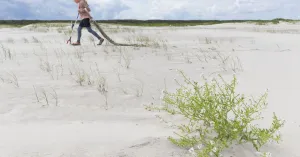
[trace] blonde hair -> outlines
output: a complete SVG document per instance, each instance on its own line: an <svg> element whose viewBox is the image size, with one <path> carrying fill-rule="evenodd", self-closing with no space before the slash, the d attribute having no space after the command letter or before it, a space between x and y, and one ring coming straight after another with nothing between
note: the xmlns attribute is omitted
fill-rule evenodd
<svg viewBox="0 0 300 157"><path fill-rule="evenodd" d="M86 9L89 11L91 11L91 10L87 1L88 0L83 0L85 4Z"/></svg>
<svg viewBox="0 0 300 157"><path fill-rule="evenodd" d="M82 0L86 3L84 4L88 6L88 4L87 0Z"/></svg>

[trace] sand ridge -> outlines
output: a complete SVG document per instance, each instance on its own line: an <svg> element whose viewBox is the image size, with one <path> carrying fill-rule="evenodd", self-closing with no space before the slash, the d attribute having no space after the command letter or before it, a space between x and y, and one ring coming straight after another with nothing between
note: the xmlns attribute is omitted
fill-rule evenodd
<svg viewBox="0 0 300 157"><path fill-rule="evenodd" d="M143 27L123 27L105 26L104 29L113 40L125 43L131 41L156 42L156 46L145 48L121 47L113 46L105 42L100 46L95 46L96 42L87 31L83 29L82 46L74 47L66 44L68 36L63 30L68 30L69 26L56 27L28 26L16 29L6 28L0 29L0 86L0 157L97 157L101 156L118 157L150 157L192 156L187 150L181 149L168 142L167 137L173 134L174 129L163 123L155 116L159 114L145 110L144 105L160 103L161 91L165 88L171 91L178 87L174 79L181 79L175 69L180 69L193 79L200 79L201 74L211 77L219 73L226 78L231 79L232 75L236 73L239 83L239 91L252 95L261 94L269 88L268 109L265 113L266 120L260 124L265 127L270 121L273 111L287 122L282 130L283 140L279 145L273 144L263 148L271 153L275 157L300 157L297 145L300 139L300 119L297 105L299 101L297 97L300 90L300 73L297 69L300 65L298 38L299 24L282 24L261 26L249 24L221 24L209 26L172 27L161 28ZM224 156L250 157L258 155L246 145L234 147L224 153ZM76 31L71 39L76 40Z"/></svg>

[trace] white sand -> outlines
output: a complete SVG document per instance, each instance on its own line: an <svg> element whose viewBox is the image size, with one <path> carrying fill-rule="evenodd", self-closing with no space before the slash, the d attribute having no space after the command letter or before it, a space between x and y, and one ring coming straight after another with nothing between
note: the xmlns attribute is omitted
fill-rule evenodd
<svg viewBox="0 0 300 157"><path fill-rule="evenodd" d="M52 30L45 32L38 32L42 27L29 32L29 27L19 28L0 28L0 42L4 47L10 49L13 58L5 58L4 51L0 48L0 144L0 157L102 157L106 156L117 157L150 157L189 156L188 152L173 145L166 138L175 131L155 117L156 113L144 110L144 105L154 103L160 103L160 94L164 87L164 79L168 90L173 90L177 88L174 78L181 79L175 69L182 69L190 78L199 79L201 74L209 75L217 72L230 79L233 73L232 69L236 69L239 83L238 90L246 94L253 95L263 94L269 88L268 108L264 113L266 119L260 124L267 127L271 120L273 111L280 117L286 120L285 126L281 131L284 140L279 144L270 144L262 150L271 152L273 157L300 157L299 149L300 131L299 97L300 89L300 51L299 38L300 28L299 24L284 24L260 26L252 24L225 24L209 26L201 26L181 28L146 28L134 27L135 33L108 31L111 38L117 41L122 41L127 36L135 36L144 35L153 38L168 40L168 49L158 48L145 48L135 49L128 47L121 52L131 60L129 69L125 69L125 61L122 57L120 62L120 50L106 43L101 46L96 47L88 39L89 33L84 29L81 47L71 47L65 43L69 36ZM82 87L75 81L76 77L73 63L88 73L95 76L97 69L96 62L102 77L106 77L108 94L106 107L105 97L98 92L96 86L85 83ZM237 146L225 152L223 156L251 157L256 155L254 150L247 146ZM48 60L53 69L52 76L40 68L40 64ZM225 56L231 56L225 64L221 63L216 51ZM42 97L42 88L48 93L49 106ZM238 63L235 57L239 57L243 69L239 72L239 63L234 68L233 63ZM207 55L207 62L204 61L204 55L199 51L200 47L204 51L211 51ZM52 88L57 92L58 104L52 96L53 92ZM35 87L41 102L37 102L33 86ZM206 43L206 37L212 40L211 44ZM84 52L81 59L75 55ZM39 43L34 43L33 36L38 39ZM28 38L28 43L24 43L24 38ZM10 74L15 74L17 81ZM72 40L76 39L75 31ZM199 60L195 54L201 56ZM18 81L19 88L15 86Z"/></svg>

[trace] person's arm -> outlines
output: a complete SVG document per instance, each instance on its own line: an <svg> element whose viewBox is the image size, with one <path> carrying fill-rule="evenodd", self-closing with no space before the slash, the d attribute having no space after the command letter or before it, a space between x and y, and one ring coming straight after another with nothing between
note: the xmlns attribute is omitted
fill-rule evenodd
<svg viewBox="0 0 300 157"><path fill-rule="evenodd" d="M84 7L87 12L90 12L91 10L88 4L86 3L84 3Z"/></svg>
<svg viewBox="0 0 300 157"><path fill-rule="evenodd" d="M84 3L84 8L87 14L89 15L91 21L93 18L90 14L91 9L90 8L88 4L86 3Z"/></svg>

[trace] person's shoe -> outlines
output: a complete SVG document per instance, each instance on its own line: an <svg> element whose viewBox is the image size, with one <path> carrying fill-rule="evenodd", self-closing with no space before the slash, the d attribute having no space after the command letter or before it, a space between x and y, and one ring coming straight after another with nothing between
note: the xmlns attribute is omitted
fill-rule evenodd
<svg viewBox="0 0 300 157"><path fill-rule="evenodd" d="M97 45L101 45L103 43L104 39L102 37Z"/></svg>
<svg viewBox="0 0 300 157"><path fill-rule="evenodd" d="M74 42L76 43L72 43L72 45L76 46L77 45L81 45L80 42Z"/></svg>

